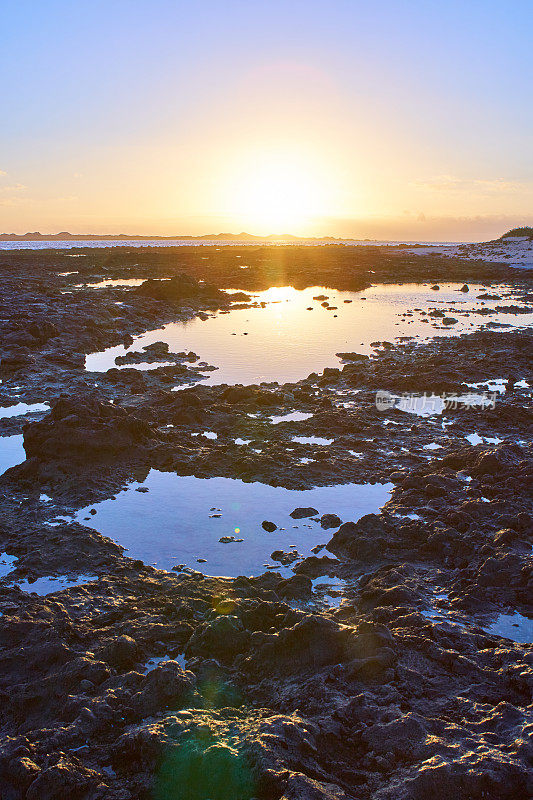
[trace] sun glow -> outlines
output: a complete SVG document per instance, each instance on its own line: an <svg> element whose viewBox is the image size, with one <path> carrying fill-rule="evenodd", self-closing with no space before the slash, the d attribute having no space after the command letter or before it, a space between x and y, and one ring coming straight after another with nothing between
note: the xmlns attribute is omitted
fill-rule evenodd
<svg viewBox="0 0 533 800"><path fill-rule="evenodd" d="M297 152L266 151L250 153L245 159L241 157L224 184L225 205L227 212L244 230L261 235L289 233L303 235L312 234L315 221L331 213L332 192L329 179L324 165L304 154Z"/></svg>

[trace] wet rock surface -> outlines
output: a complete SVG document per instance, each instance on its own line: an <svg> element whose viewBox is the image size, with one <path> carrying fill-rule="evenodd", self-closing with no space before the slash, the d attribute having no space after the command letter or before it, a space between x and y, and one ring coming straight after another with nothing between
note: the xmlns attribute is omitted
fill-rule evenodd
<svg viewBox="0 0 533 800"><path fill-rule="evenodd" d="M494 621L504 612L527 620L533 597L532 331L481 330L465 337L381 344L370 358L342 352L342 365L291 385L197 386L172 393L177 378L188 384L195 353L170 354L159 346L129 358L155 366L145 374L125 365L96 377L84 370L84 355L166 322L229 307L224 287L237 286L249 291L275 284L282 269L284 284L363 288L376 281L457 281L461 284L511 280L502 266L409 256L394 249L275 248L179 248L180 253L121 248L76 253L77 276L59 276L73 264L64 251L1 253L3 355L0 363L2 404L49 402L51 411L0 420L2 435L23 433L26 460L0 477L0 550L14 559L12 571L0 580L0 784L5 798L167 799L414 800L429 796L481 800L532 796L532 645L493 632ZM335 507L316 518L323 542L304 560L288 545L271 553L278 566L258 577L211 578L189 569L165 572L129 557L120 544L96 532L98 512L80 524L71 520L75 511L110 497L134 480L142 484L151 469L198 477L225 476L297 489L336 483L391 481L395 488L383 510L355 521L337 516ZM396 404L377 407L376 393L446 395L445 408L421 414ZM74 288L80 281L125 276L148 279L140 288ZM44 594L30 592L43 576L83 577L88 581ZM294 524L302 525L319 512L304 504L293 511ZM454 400L471 392L492 396L486 407ZM295 411L312 416L273 425L270 417ZM293 441L295 436L331 438L327 447ZM275 518L265 507L262 536L277 529ZM530 279L522 273L515 283L527 302ZM238 273L237 255L245 255L250 268Z"/></svg>

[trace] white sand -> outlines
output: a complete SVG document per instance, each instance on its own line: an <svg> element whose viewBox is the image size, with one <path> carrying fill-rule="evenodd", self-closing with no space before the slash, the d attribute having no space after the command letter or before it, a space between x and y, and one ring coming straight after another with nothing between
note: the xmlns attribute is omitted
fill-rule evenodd
<svg viewBox="0 0 533 800"><path fill-rule="evenodd" d="M471 260L480 259L484 261L506 263L509 267L528 269L533 268L533 241L527 237L511 237L486 243L442 245L412 248L409 252L420 255L438 254Z"/></svg>

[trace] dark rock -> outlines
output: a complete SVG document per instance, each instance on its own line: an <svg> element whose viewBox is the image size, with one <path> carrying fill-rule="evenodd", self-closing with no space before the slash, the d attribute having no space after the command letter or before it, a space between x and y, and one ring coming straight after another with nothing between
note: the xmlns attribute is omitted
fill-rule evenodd
<svg viewBox="0 0 533 800"><path fill-rule="evenodd" d="M114 667L122 669L130 667L134 664L138 656L138 650L136 642L132 637L125 635L121 635L103 647L99 653L100 658Z"/></svg>
<svg viewBox="0 0 533 800"><path fill-rule="evenodd" d="M128 410L109 403L103 403L96 400L76 401L62 397L53 405L49 414L39 422L29 424L24 427L24 447L28 459L35 457L42 459L64 459L68 457L81 457L87 459L99 458L131 448L145 445L151 433L150 425L137 417Z"/></svg>
<svg viewBox="0 0 533 800"><path fill-rule="evenodd" d="M338 528L342 523L342 521L338 515L331 513L325 514L320 518L320 524L323 529Z"/></svg>
<svg viewBox="0 0 533 800"><path fill-rule="evenodd" d="M219 617L212 621L203 624L197 628L188 643L185 652L188 657L196 655L217 658L224 662L232 661L236 655L245 651L249 643L251 634L243 629L242 622L235 616L228 615Z"/></svg>
<svg viewBox="0 0 533 800"><path fill-rule="evenodd" d="M285 599L295 599L311 595L312 589L312 582L310 578L305 575L294 575L280 583L275 592L281 597Z"/></svg>
<svg viewBox="0 0 533 800"><path fill-rule="evenodd" d="M427 735L426 729L413 714L407 714L398 719L382 724L378 723L367 728L362 735L363 739L374 752L385 754L392 754L410 759L419 758L423 752L423 744Z"/></svg>
<svg viewBox="0 0 533 800"><path fill-rule="evenodd" d="M42 771L38 777L31 783L25 795L25 800L85 800L96 787L98 782L96 773L86 770L81 771L65 758L60 758L57 763Z"/></svg>
<svg viewBox="0 0 533 800"><path fill-rule="evenodd" d="M271 553L271 557L273 561L278 561L285 566L287 566L294 562L299 557L297 552L291 551L276 550Z"/></svg>
<svg viewBox="0 0 533 800"><path fill-rule="evenodd" d="M46 320L42 320L31 324L28 329L28 331L38 343L42 344L46 342L50 339L60 335L60 329L53 323Z"/></svg>
<svg viewBox="0 0 533 800"><path fill-rule="evenodd" d="M328 544L327 549L337 555L343 555L353 559L366 560L378 557L387 550L387 527L379 515L370 514L363 517L356 523L350 522L344 523L334 535Z"/></svg>
<svg viewBox="0 0 533 800"><path fill-rule="evenodd" d="M180 304L194 300L206 303L210 305L227 305L229 301L225 293L208 284L201 284L191 276L183 273L173 277L169 280L159 280L150 278L134 290L136 294L162 301Z"/></svg>
<svg viewBox="0 0 533 800"><path fill-rule="evenodd" d="M155 713L170 706L175 708L189 699L194 687L194 675L190 672L185 672L177 662L170 660L159 665L148 673L144 679L141 690L132 697L131 704L137 714L144 717Z"/></svg>

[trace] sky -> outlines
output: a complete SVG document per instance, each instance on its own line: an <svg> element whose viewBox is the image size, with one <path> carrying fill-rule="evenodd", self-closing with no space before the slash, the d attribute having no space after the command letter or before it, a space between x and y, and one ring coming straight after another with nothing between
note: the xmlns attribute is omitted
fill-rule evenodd
<svg viewBox="0 0 533 800"><path fill-rule="evenodd" d="M0 50L0 232L57 232L197 235L222 231L359 238L469 241L491 239L517 224L533 224L533 50L531 46L532 0L446 0L328 0L200 0L196 3L149 0L0 0L2 43Z"/></svg>

